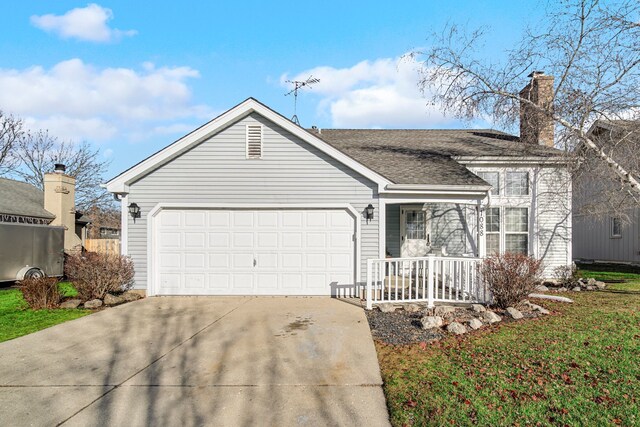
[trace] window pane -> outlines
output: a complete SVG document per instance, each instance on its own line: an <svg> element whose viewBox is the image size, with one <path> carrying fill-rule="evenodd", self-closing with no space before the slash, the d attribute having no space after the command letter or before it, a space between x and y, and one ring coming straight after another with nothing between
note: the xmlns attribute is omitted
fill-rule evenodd
<svg viewBox="0 0 640 427"><path fill-rule="evenodd" d="M506 172L506 195L526 195L529 193L528 184L529 179L528 176L528 172Z"/></svg>
<svg viewBox="0 0 640 427"><path fill-rule="evenodd" d="M528 235L524 234L507 234L505 237L505 251L509 252L528 254Z"/></svg>
<svg viewBox="0 0 640 427"><path fill-rule="evenodd" d="M406 211L406 239L415 239L424 240L426 235L425 228L425 212L421 211Z"/></svg>
<svg viewBox="0 0 640 427"><path fill-rule="evenodd" d="M611 220L611 232L612 236L617 237L621 236L622 232L622 226L621 219L617 217L612 217Z"/></svg>
<svg viewBox="0 0 640 427"><path fill-rule="evenodd" d="M505 208L505 232L528 232L528 208Z"/></svg>
<svg viewBox="0 0 640 427"><path fill-rule="evenodd" d="M486 211L486 233L495 232L500 232L500 208L488 208Z"/></svg>
<svg viewBox="0 0 640 427"><path fill-rule="evenodd" d="M478 176L490 184L492 187L491 193L495 195L499 195L500 193L499 176L499 172L478 172Z"/></svg>
<svg viewBox="0 0 640 427"><path fill-rule="evenodd" d="M486 255L496 255L500 253L500 233L494 234L486 234Z"/></svg>

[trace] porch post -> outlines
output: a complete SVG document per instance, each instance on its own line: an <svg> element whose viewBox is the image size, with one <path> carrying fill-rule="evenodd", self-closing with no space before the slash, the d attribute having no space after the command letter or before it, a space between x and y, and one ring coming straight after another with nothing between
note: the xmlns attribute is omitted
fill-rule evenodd
<svg viewBox="0 0 640 427"><path fill-rule="evenodd" d="M371 259L367 259L367 272L366 295L366 306L367 310L371 310L372 308L372 267L373 260Z"/></svg>
<svg viewBox="0 0 640 427"><path fill-rule="evenodd" d="M476 210L477 214L477 256L480 258L484 258L486 255L486 243L485 245L486 238L485 233L486 229L485 218L485 214L482 206L482 202L478 201Z"/></svg>
<svg viewBox="0 0 640 427"><path fill-rule="evenodd" d="M427 271L427 308L434 308L434 278L435 256L432 254L428 254L427 257L428 262Z"/></svg>

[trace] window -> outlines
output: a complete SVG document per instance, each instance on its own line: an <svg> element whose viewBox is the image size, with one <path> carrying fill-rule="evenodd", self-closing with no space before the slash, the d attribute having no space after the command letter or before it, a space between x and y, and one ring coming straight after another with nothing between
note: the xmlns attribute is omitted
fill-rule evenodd
<svg viewBox="0 0 640 427"><path fill-rule="evenodd" d="M506 173L505 194L511 196L521 196L529 194L529 173L520 171L511 171Z"/></svg>
<svg viewBox="0 0 640 427"><path fill-rule="evenodd" d="M487 255L494 255L500 253L500 208L498 207L487 208L486 215L486 251Z"/></svg>
<svg viewBox="0 0 640 427"><path fill-rule="evenodd" d="M246 125L246 155L247 159L258 159L262 158L262 125Z"/></svg>
<svg viewBox="0 0 640 427"><path fill-rule="evenodd" d="M527 254L528 252L528 208L505 208L505 252L511 252Z"/></svg>
<svg viewBox="0 0 640 427"><path fill-rule="evenodd" d="M492 190L491 190L493 195L499 195L500 193L499 176L499 172L478 172L478 176L487 182L492 186Z"/></svg>
<svg viewBox="0 0 640 427"><path fill-rule="evenodd" d="M621 218L617 217L611 217L611 238L621 238L622 236L622 223Z"/></svg>
<svg viewBox="0 0 640 427"><path fill-rule="evenodd" d="M407 210L406 213L405 225L406 227L406 239L408 240L413 239L422 240L426 239L425 218L425 211L415 211Z"/></svg>

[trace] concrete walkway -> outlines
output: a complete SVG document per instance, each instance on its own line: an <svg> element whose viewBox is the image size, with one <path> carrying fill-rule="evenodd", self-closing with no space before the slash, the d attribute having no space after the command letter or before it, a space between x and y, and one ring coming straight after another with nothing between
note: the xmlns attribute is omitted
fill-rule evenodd
<svg viewBox="0 0 640 427"><path fill-rule="evenodd" d="M84 426L125 425L129 426L254 425L389 425L375 350L362 308L331 298L237 297L160 297L150 298L110 309L20 338L0 344L0 425L47 425Z"/></svg>

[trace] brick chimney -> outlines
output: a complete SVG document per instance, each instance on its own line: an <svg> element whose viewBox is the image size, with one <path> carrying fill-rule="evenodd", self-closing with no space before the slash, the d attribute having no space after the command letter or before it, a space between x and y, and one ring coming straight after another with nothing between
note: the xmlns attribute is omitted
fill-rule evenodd
<svg viewBox="0 0 640 427"><path fill-rule="evenodd" d="M76 182L74 178L65 174L66 169L64 164L56 164L53 173L44 173L44 209L56 216L51 225L65 227L64 247L65 251L74 251L79 249L82 245L82 240L75 234L75 184Z"/></svg>
<svg viewBox="0 0 640 427"><path fill-rule="evenodd" d="M540 112L530 105L521 101L520 106L520 138L522 142L527 143L543 145L550 147L554 147L554 121L546 114ZM541 107L550 114L553 110L553 101L554 77L546 75L541 71L534 71L527 77L531 78L529 83L520 93L521 97L528 100Z"/></svg>

